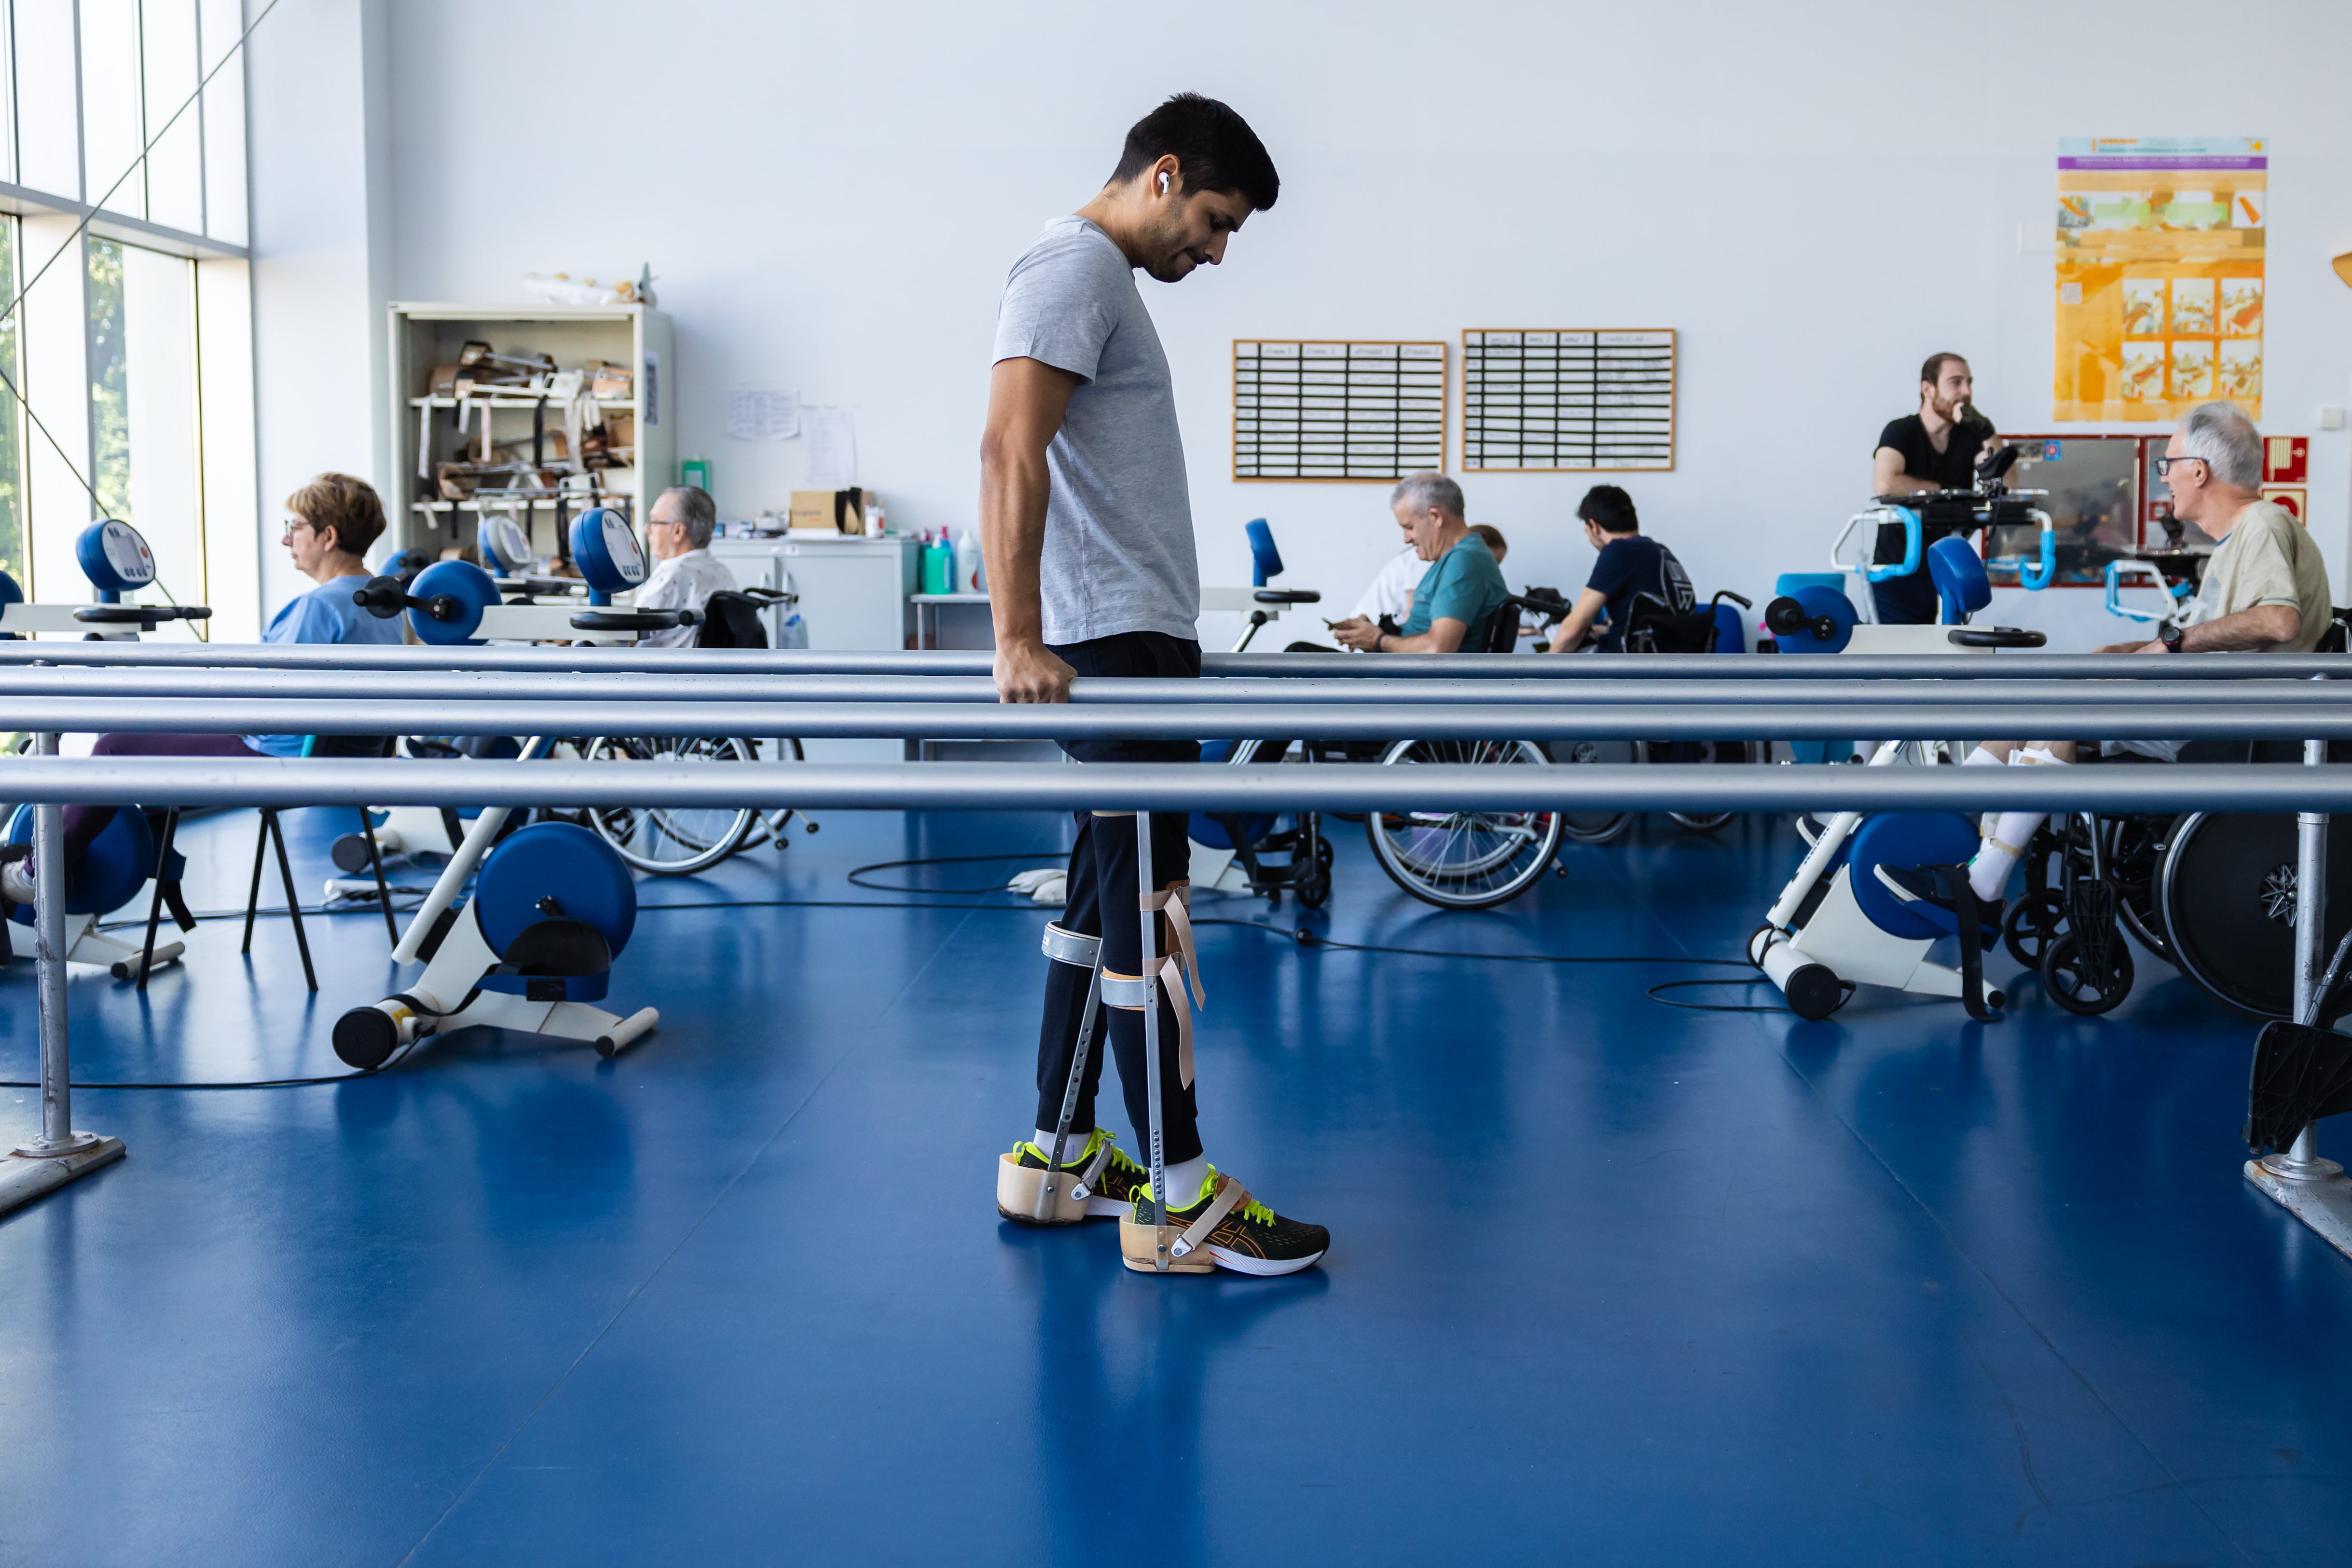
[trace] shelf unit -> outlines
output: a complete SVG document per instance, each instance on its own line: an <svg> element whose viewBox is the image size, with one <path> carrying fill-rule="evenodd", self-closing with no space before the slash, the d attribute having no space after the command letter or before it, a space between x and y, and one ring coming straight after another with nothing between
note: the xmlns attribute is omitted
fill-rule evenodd
<svg viewBox="0 0 2352 1568"><path fill-rule="evenodd" d="M673 331L667 316L650 307L394 302L387 309L394 472L385 498L395 549L415 548L436 559L452 546L475 547L480 514L510 512L529 528L535 552L561 553L559 520L594 502L587 494L568 491L452 501L440 498L433 478L419 474L421 440L423 465L466 458L480 425L461 436L454 423L457 398L428 393L433 368L454 363L466 341L487 341L498 354L551 356L560 370L577 370L591 359L629 368L633 397L596 399L600 417L625 412L635 419L634 462L628 466L600 470L596 500L623 507L641 528L649 500L676 480ZM544 429L562 430L563 403L530 393L497 390L472 401L489 409L494 442L528 440L535 410L544 404Z"/></svg>

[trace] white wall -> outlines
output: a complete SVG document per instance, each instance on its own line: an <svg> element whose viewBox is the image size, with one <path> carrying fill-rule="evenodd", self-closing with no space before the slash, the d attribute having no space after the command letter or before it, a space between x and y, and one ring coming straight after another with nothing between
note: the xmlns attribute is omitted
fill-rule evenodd
<svg viewBox="0 0 2352 1568"><path fill-rule="evenodd" d="M293 570L278 541L283 498L323 469L356 473L383 487L389 448L383 307L392 297L391 102L388 88L387 0L302 0L281 5L254 30L247 47L253 307L257 410L262 619L310 584ZM267 0L246 0L248 22Z"/></svg>
<svg viewBox="0 0 2352 1568"><path fill-rule="evenodd" d="M1113 162L1125 127L1171 89L1222 96L1252 120L1284 172L1283 200L1238 235L1223 267L1171 287L1143 282L1175 369L1206 578L1246 581L1242 521L1269 516L1298 584L1348 602L1392 545L1380 487L1230 482L1228 342L1237 336L1447 339L1467 327L1672 326L1681 331L1680 469L1630 482L1650 529L1675 545L1701 587L1760 591L1779 570L1812 568L1861 497L1878 426L1914 405L1916 362L1946 347L1972 358L1982 405L2011 428L2050 424L2052 256L2017 245L2051 228L2056 139L2066 134L2263 134L2273 146L2266 429L2313 432L2315 405L2352 402L2352 298L2326 264L2352 244L2352 118L2337 79L2352 46L2352 6L2272 0L2232 7L2148 0L2128 10L1992 0L1967 10L1882 5L1258 5L1179 10L1034 0L996 4L520 3L404 0L389 13L391 296L510 299L525 269L622 276L650 259L677 326L678 452L709 456L724 515L778 504L801 474L800 444L756 446L723 435L723 392L737 382L770 380L857 410L862 475L906 527L969 522L995 300L1004 271L1045 219L1087 200ZM351 232L365 207L346 142L367 99L363 80L273 81L287 57L313 47L335 73L364 66L362 0L307 0L264 25L254 55L257 233L263 342L265 496L295 472L350 460L377 335ZM1511 536L1513 581L1580 582L1591 558L1569 515L1589 476L1475 476L1471 513ZM2344 598L2352 448L2342 433L2313 440L2313 522Z"/></svg>

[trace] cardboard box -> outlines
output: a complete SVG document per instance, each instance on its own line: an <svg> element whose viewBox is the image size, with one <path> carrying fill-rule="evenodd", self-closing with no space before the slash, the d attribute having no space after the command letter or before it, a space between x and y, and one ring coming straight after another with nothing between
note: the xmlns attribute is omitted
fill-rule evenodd
<svg viewBox="0 0 2352 1568"><path fill-rule="evenodd" d="M797 490L790 493L788 526L793 530L810 531L831 529L851 536L862 536L865 531L865 515L875 500L873 493L857 489L849 489L837 492Z"/></svg>

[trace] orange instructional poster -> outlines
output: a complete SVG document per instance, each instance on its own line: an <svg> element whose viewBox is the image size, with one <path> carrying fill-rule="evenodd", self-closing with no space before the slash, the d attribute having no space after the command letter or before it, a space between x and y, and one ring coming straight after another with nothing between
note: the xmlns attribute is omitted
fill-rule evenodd
<svg viewBox="0 0 2352 1568"><path fill-rule="evenodd" d="M2170 422L2200 402L2227 398L2261 418L2267 160L2263 139L2193 138L2062 139L2059 157L2053 418L2058 420Z"/></svg>

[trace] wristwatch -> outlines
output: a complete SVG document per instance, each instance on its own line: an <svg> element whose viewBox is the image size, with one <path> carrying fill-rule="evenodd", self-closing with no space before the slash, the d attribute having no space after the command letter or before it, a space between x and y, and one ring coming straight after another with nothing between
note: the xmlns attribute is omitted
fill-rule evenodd
<svg viewBox="0 0 2352 1568"><path fill-rule="evenodd" d="M2185 628L2176 625L2167 625L2158 634L2158 639L2168 654L2181 653Z"/></svg>

